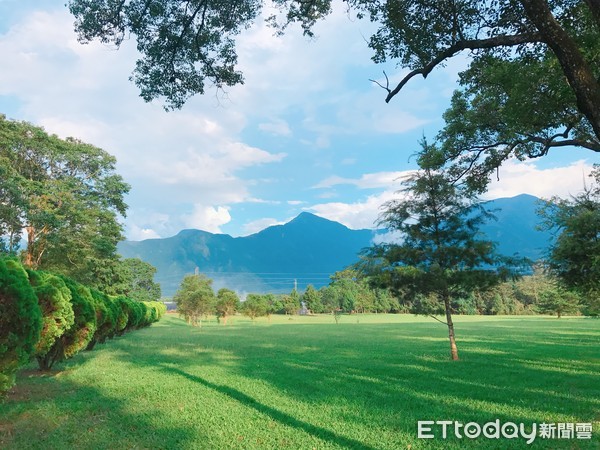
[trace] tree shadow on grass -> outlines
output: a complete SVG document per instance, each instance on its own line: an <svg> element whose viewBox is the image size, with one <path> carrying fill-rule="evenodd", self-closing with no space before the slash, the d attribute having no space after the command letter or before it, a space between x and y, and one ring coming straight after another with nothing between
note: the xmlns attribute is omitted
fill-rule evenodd
<svg viewBox="0 0 600 450"><path fill-rule="evenodd" d="M193 436L190 431L180 426L161 426L161 417L151 411L133 412L127 401L114 396L108 396L98 389L76 383L60 372L38 376L20 376L18 383L0 403L0 447L4 450L47 449L88 449L92 450L119 449L182 449L191 448L187 444Z"/></svg>
<svg viewBox="0 0 600 450"><path fill-rule="evenodd" d="M251 408L277 422L285 426L288 426L305 432L316 438L347 448L359 450L375 450L375 448L367 445L358 441L333 432L324 428L302 421L290 415L262 403L238 390L228 386L213 383L201 377L190 374L182 370L168 366L162 366L163 370L167 372L172 373L204 386L221 394L225 395L247 407Z"/></svg>

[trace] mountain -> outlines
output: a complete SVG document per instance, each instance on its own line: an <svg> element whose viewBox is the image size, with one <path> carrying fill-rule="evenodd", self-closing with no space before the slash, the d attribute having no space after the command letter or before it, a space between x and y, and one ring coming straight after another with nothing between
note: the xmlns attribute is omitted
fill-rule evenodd
<svg viewBox="0 0 600 450"><path fill-rule="evenodd" d="M372 230L352 230L339 223L305 212L286 224L269 227L253 235L235 238L225 234L215 234L198 230L184 230L175 236L163 239L152 239L141 241L124 241L119 244L118 251L124 257L138 257L158 268L156 280L160 283L165 296L172 296L178 288L183 276L198 270L213 280L215 289L226 287L242 292L258 292L289 293L296 282L300 292L309 284L319 287L328 284L330 275L355 262L359 251L371 245L375 236L382 233ZM481 228L488 238L499 243L498 252L510 256L517 254L534 259L540 258L550 242L550 234L535 230L539 220L535 213L538 199L529 195L521 195L516 197L493 200L484 204L487 209L494 212L498 220L489 222Z"/></svg>
<svg viewBox="0 0 600 450"><path fill-rule="evenodd" d="M227 287L244 292L258 292L289 293L297 282L298 290L304 290L308 283L318 287L328 284L329 275L355 262L357 253L363 248L370 245L375 232L371 230L351 230L339 223L305 212L286 224L269 227L253 235L235 238L224 234L214 234L198 230L184 230L170 238L139 241L124 241L119 244L118 251L124 257L137 257L157 267L156 279L161 285L164 296L173 295L185 274L193 273L196 268L202 273L213 279L215 288Z"/></svg>
<svg viewBox="0 0 600 450"><path fill-rule="evenodd" d="M485 204L485 208L493 213L497 220L491 220L480 228L488 239L498 243L498 253L510 256L517 254L535 260L542 258L553 238L549 232L538 231L536 228L541 219L536 215L539 199L534 196L523 194L510 198L503 198L490 201Z"/></svg>

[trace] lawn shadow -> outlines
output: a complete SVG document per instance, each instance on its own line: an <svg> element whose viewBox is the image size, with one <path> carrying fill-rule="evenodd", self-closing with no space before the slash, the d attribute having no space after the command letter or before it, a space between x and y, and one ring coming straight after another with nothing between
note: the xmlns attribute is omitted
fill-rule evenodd
<svg viewBox="0 0 600 450"><path fill-rule="evenodd" d="M319 439L347 448L359 450L375 450L375 448L333 432L324 428L302 421L290 415L262 403L238 390L228 386L215 384L201 377L190 374L182 370L169 366L163 366L162 368L165 372L176 374L226 396L240 403L245 406L253 409L279 423L305 432Z"/></svg>
<svg viewBox="0 0 600 450"><path fill-rule="evenodd" d="M27 376L27 371L19 377L18 383L0 403L0 446L3 450L48 449L86 449L94 450L117 449L189 449L188 443L192 438L197 439L196 434L181 426L161 426L162 421L158 413L151 411L142 411L134 414L126 401L114 396L109 396L97 389L68 380L69 376L58 371L49 376Z"/></svg>
<svg viewBox="0 0 600 450"><path fill-rule="evenodd" d="M584 331L578 340L566 335L548 333L548 328L529 329L518 323L509 325L499 322L498 328L491 324L461 324L459 339L462 360L454 362L448 360L446 329L436 324L349 324L343 327L335 324L312 324L290 327L209 327L201 331L191 328L183 333L154 340L150 329L141 346L133 342L120 346L123 360L144 367L155 366L219 393L283 425L295 428L332 444L348 448L378 448L376 437L368 435L368 431L416 437L416 420L503 421L517 421L529 424L545 422L598 422L600 390L597 374L600 370L600 362L594 352L600 342L600 333L593 329ZM295 410L297 400L309 405L316 413L308 418ZM475 441L449 442L447 448L478 447ZM599 444L596 431L592 442L576 442L578 448L593 448ZM217 383L215 373L231 375L225 383ZM522 442L503 443L502 448L522 448ZM529 448L548 448L549 442L536 443ZM559 448L566 443L552 441L550 447ZM277 398L261 397L266 392L275 393ZM157 349L166 346L171 350L161 351L157 362ZM349 425L338 431L335 422ZM255 390L252 382L267 387ZM282 397L290 400L285 404L278 404ZM406 443L398 438L397 444L406 447Z"/></svg>

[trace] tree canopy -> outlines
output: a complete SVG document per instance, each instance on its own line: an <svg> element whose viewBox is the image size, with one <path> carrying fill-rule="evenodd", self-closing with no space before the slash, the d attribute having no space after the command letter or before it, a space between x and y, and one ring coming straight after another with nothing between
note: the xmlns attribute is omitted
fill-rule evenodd
<svg viewBox="0 0 600 450"><path fill-rule="evenodd" d="M462 89L456 94L447 117L449 123L444 132L450 146L445 149L447 158L458 159L467 169L483 154L485 163L479 169L493 166L510 156L534 157L546 154L550 148L576 145L600 152L600 6L596 0L500 0L491 2L408 0L347 0L347 7L359 17L375 22L379 29L368 39L376 62L394 61L411 71L395 85L385 85L387 103L415 76L427 77L435 68L464 51L470 51L471 65L461 76ZM69 0L69 7L76 20L75 27L82 42L94 40L119 45L132 34L135 38L140 56L132 76L146 101L164 97L168 108L180 108L191 95L205 92L207 82L219 87L243 83L243 76L236 67L237 58L234 37L258 18L264 4L261 0ZM311 35L313 26L332 12L332 0L274 0L281 14L267 19L281 32L291 23L299 22L305 34ZM467 122L461 127L454 117L469 112ZM531 107L540 110L531 116ZM510 87L506 80L517 81Z"/></svg>
<svg viewBox="0 0 600 450"><path fill-rule="evenodd" d="M496 254L494 243L481 238L478 227L490 217L471 192L464 187L453 184L446 173L433 170L429 159L432 147L423 142L423 148L418 159L420 170L404 180L403 198L387 202L380 221L390 230L399 232L401 236L397 242L375 245L369 252L367 260L375 261L374 265L364 266L377 284L394 288L398 291L407 290L411 291L404 298L415 298L421 302L421 313L430 315L444 313L448 328L452 359L459 359L455 338L451 302L477 289L484 290L497 284L510 273L510 260Z"/></svg>
<svg viewBox="0 0 600 450"><path fill-rule="evenodd" d="M23 259L25 266L33 269L42 268L65 274L92 287L105 287L112 278L117 258L116 245L122 238L122 227L118 220L119 216L124 216L127 208L123 198L130 188L115 171L115 158L99 148L72 138L62 139L46 133L42 128L23 122L9 120L0 114L0 237L4 242L4 251L17 252L22 231L26 231L27 243Z"/></svg>
<svg viewBox="0 0 600 450"><path fill-rule="evenodd" d="M548 259L549 270L560 280L565 287L577 291L587 305L590 313L600 314L600 167L596 166L591 176L595 179L595 183L588 187L584 191L570 199L554 198L546 202L540 211L543 221L542 227L555 230L557 237L549 250Z"/></svg>
<svg viewBox="0 0 600 450"><path fill-rule="evenodd" d="M201 321L202 317L214 313L216 298L212 286L212 280L200 274L195 275L187 275L182 281L180 288L175 295L173 299L177 305L178 312L185 318L187 322L195 326L201 326Z"/></svg>

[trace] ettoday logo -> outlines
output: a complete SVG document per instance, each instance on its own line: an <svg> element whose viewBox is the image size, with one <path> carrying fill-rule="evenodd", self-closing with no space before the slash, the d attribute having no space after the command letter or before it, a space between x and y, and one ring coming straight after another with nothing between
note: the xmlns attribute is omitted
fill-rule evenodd
<svg viewBox="0 0 600 450"><path fill-rule="evenodd" d="M591 439L592 429L592 423L533 423L529 425L522 423L507 422L503 423L498 419L481 425L475 422L464 423L457 421L444 420L432 421L417 421L417 438L422 439L447 439L452 433L456 439L475 439L483 437L489 439L524 439L527 444L533 443L537 438L546 439Z"/></svg>

